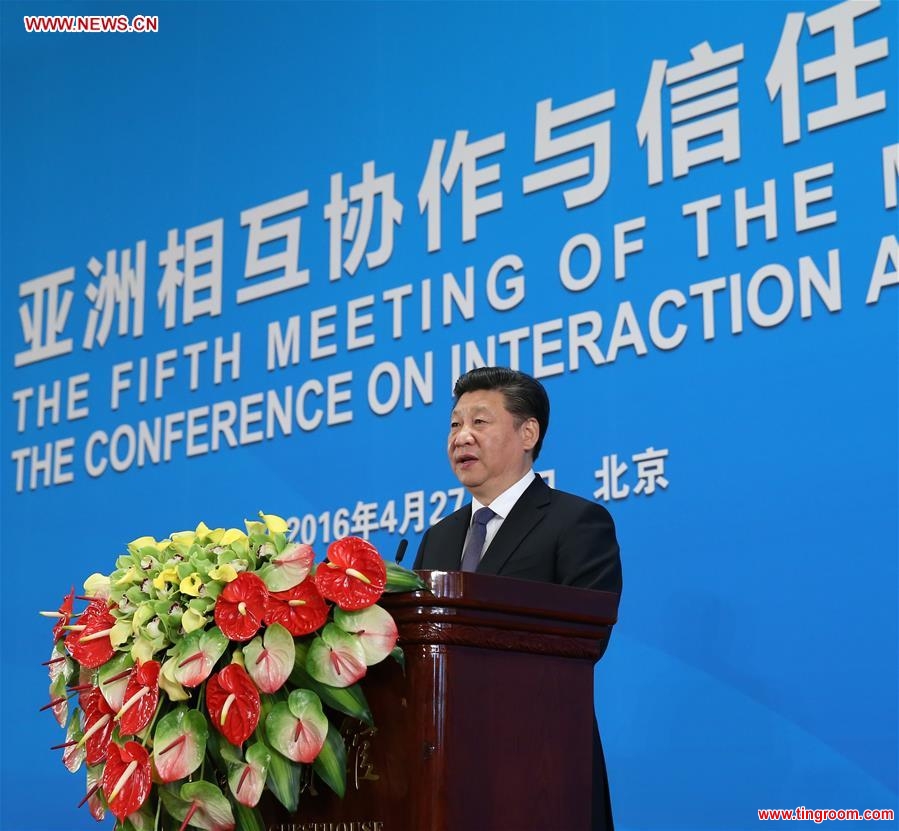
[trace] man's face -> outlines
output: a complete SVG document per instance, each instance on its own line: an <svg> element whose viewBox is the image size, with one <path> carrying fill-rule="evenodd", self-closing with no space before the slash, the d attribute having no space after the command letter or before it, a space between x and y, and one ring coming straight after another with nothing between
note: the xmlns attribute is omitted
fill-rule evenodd
<svg viewBox="0 0 899 831"><path fill-rule="evenodd" d="M531 418L516 426L515 418L506 409L504 395L496 390L479 390L463 394L452 411L450 432L448 439L448 456L455 475L471 494L484 504L488 504L525 474L531 465L533 448L539 436L539 428L535 419Z"/></svg>

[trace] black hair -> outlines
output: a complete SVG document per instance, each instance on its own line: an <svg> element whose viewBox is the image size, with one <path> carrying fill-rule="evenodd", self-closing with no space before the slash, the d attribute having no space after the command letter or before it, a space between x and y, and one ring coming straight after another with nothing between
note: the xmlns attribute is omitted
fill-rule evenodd
<svg viewBox="0 0 899 831"><path fill-rule="evenodd" d="M501 392L504 397L505 408L516 420L519 425L529 418L535 418L539 426L539 437L533 449L533 460L537 459L548 429L550 410L549 398L543 385L532 377L522 372L504 367L483 367L473 369L459 377L454 386L453 393L456 403L463 394L479 390L493 390Z"/></svg>

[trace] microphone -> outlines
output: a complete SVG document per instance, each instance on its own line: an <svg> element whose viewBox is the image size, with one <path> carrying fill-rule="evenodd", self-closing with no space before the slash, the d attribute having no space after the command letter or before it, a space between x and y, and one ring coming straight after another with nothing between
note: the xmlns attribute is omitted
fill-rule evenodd
<svg viewBox="0 0 899 831"><path fill-rule="evenodd" d="M400 540L395 557L395 561L398 565L402 560L408 547L408 540L404 538Z"/></svg>

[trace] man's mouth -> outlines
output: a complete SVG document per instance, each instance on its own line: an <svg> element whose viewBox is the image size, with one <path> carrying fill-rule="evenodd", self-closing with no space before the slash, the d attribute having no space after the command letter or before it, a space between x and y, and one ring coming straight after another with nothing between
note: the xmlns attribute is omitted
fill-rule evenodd
<svg viewBox="0 0 899 831"><path fill-rule="evenodd" d="M467 466L468 463L472 463L477 461L477 456L470 454L461 454L456 457L456 464L463 467Z"/></svg>

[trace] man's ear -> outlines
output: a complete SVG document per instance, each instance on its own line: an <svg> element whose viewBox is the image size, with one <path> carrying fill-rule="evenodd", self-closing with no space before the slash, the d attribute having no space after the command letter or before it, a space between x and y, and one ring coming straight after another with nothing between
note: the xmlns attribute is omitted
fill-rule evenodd
<svg viewBox="0 0 899 831"><path fill-rule="evenodd" d="M531 417L523 421L519 429L525 451L533 451L539 439L540 433L539 424L535 418Z"/></svg>

